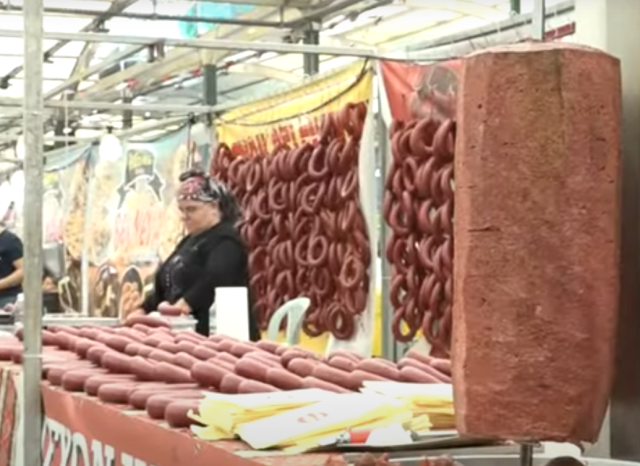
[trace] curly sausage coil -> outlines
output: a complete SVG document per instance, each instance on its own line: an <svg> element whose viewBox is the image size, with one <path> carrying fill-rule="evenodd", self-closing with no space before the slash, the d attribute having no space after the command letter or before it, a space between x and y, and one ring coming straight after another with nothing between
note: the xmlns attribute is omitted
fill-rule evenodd
<svg viewBox="0 0 640 466"><path fill-rule="evenodd" d="M451 343L451 326L453 250L453 210L454 200L453 163L456 128L455 120L449 119L441 121L428 118L406 122L395 121L390 128L392 159L386 178L383 206L383 215L391 231L385 253L392 270L390 301L395 313L392 320L393 333L397 340L404 342L412 341L420 330L431 345L433 356L448 357Z"/></svg>
<svg viewBox="0 0 640 466"><path fill-rule="evenodd" d="M265 329L274 312L285 302L299 296L307 296L313 304L305 316L303 329L309 336L318 336L329 330L338 339L347 340L355 335L357 317L366 310L371 256L366 224L359 204L358 158L367 105L361 103L346 105L336 113L324 115L318 140L315 144L304 142L295 148L277 143L271 153L248 156L235 156L228 146L221 142L212 160L211 173L228 186L240 202L244 213L239 229L250 250L251 290L255 298L261 328Z"/></svg>

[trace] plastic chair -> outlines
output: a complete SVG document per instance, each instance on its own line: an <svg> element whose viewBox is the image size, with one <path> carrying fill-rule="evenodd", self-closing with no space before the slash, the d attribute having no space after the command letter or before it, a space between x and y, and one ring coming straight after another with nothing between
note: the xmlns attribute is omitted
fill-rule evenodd
<svg viewBox="0 0 640 466"><path fill-rule="evenodd" d="M303 297L299 297L285 303L275 311L269 322L267 333L267 339L273 341L277 341L282 320L287 317L287 327L285 336L287 345L292 346L298 344L300 340L300 334L305 313L310 306L311 302L309 298Z"/></svg>

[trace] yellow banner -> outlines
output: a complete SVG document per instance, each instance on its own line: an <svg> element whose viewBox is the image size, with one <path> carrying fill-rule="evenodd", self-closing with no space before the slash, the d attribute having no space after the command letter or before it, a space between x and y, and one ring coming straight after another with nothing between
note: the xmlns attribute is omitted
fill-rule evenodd
<svg viewBox="0 0 640 466"><path fill-rule="evenodd" d="M275 146L282 145L297 146L304 142L312 142L319 133L323 115L339 110L349 103L356 103L367 101L371 96L373 73L367 62L361 62L355 65L329 76L321 78L307 85L274 97L264 99L225 113L216 122L218 140L228 144L234 154L243 156L270 153Z"/></svg>

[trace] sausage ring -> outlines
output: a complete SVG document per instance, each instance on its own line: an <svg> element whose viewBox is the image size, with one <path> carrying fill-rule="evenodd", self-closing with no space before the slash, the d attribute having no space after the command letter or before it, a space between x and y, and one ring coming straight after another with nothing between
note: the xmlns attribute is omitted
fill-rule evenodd
<svg viewBox="0 0 640 466"><path fill-rule="evenodd" d="M349 254L344 261L341 269L339 281L343 288L347 290L355 290L360 284L362 282L365 275L365 270L363 266L355 255Z"/></svg>
<svg viewBox="0 0 640 466"><path fill-rule="evenodd" d="M327 328L331 328L336 338L343 340L350 340L354 336L356 328L353 316L338 304L331 304L327 310L325 325Z"/></svg>
<svg viewBox="0 0 640 466"><path fill-rule="evenodd" d="M328 259L328 255L329 245L327 239L323 236L318 235L311 238L308 243L307 263L313 267L321 267L326 263Z"/></svg>

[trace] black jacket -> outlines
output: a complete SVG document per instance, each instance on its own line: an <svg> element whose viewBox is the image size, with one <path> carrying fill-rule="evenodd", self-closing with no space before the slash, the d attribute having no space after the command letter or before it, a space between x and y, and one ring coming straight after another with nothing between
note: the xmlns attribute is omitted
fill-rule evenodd
<svg viewBox="0 0 640 466"><path fill-rule="evenodd" d="M181 241L156 273L154 283L154 292L147 297L142 307L147 313L155 310L162 301L175 302L183 298L191 309L193 315L197 320L197 332L204 335L209 335L209 310L215 298L215 287L249 287L248 254L246 247L237 229L230 222L222 222L195 237L188 236ZM260 337L253 311L253 302L250 296L249 333L251 341L257 341ZM180 267L169 270L176 262L178 258L180 262ZM168 270L172 279L166 280Z"/></svg>

